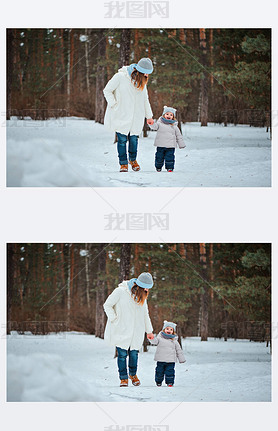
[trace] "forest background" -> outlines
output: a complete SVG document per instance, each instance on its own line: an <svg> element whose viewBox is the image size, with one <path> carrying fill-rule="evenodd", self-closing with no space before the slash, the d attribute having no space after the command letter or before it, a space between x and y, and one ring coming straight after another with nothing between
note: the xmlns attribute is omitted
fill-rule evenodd
<svg viewBox="0 0 278 431"><path fill-rule="evenodd" d="M65 331L82 331L103 338L106 321L103 304L109 294L124 280L136 277L142 272L147 271L153 275L154 285L149 294L148 302L151 319L156 333L161 329L164 318L178 323L179 336L198 336L205 342L209 337L242 338L259 341L269 341L271 329L271 244L180 243L134 244L44 243L8 244L8 284L7 297L8 333L13 330L21 332L30 331L36 334Z"/></svg>
<svg viewBox="0 0 278 431"><path fill-rule="evenodd" d="M148 86L149 96L155 119L159 117L165 104L177 108L179 122L199 121L205 127L208 122L242 124L249 124L255 126L270 126L271 94L271 29L265 29L80 29L72 28L58 29L7 29L7 119L14 115L19 118L46 119L52 117L77 116L103 123L106 104L102 91L108 80L124 65L139 61L140 57L150 57L154 65L154 72L150 75Z"/></svg>

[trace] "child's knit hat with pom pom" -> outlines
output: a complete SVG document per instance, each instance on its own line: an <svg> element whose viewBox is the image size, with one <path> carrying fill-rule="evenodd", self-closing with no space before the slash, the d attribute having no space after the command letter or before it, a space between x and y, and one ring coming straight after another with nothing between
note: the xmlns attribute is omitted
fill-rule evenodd
<svg viewBox="0 0 278 431"><path fill-rule="evenodd" d="M163 113L162 115L164 116L166 112L170 112L173 113L174 117L176 116L176 109L171 107L167 107L166 104L163 109Z"/></svg>
<svg viewBox="0 0 278 431"><path fill-rule="evenodd" d="M174 331L176 331L176 327L177 325L175 323L167 321L168 320L164 320L163 329L163 330L167 327L172 327Z"/></svg>

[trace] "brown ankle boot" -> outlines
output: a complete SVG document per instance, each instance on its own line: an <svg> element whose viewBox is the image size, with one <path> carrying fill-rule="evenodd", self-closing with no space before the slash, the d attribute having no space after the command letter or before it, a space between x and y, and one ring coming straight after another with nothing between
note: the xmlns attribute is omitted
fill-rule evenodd
<svg viewBox="0 0 278 431"><path fill-rule="evenodd" d="M134 171L139 171L140 169L140 167L136 160L134 161L129 161L130 165L131 164L133 172Z"/></svg>
<svg viewBox="0 0 278 431"><path fill-rule="evenodd" d="M137 376L138 375L131 376L129 375L130 380L131 378L132 383L134 386L138 386L140 385L140 381Z"/></svg>
<svg viewBox="0 0 278 431"><path fill-rule="evenodd" d="M128 172L128 165L121 165L120 168L120 172Z"/></svg>
<svg viewBox="0 0 278 431"><path fill-rule="evenodd" d="M124 387L128 386L128 379L122 379L120 382L120 387Z"/></svg>

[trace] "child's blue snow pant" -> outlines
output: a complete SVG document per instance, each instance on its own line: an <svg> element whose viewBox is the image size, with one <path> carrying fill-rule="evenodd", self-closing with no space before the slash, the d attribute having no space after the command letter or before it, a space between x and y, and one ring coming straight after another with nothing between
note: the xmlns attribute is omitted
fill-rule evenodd
<svg viewBox="0 0 278 431"><path fill-rule="evenodd" d="M157 362L157 365L155 371L155 381L158 383L162 383L164 379L164 375L166 384L174 384L175 374L175 363L173 362L169 363L165 362Z"/></svg>
<svg viewBox="0 0 278 431"><path fill-rule="evenodd" d="M129 350L131 349L126 350L119 347L116 347L118 354L118 366L119 376L121 380L124 379L128 379L127 366L127 356L129 356L129 361L128 365L129 369L129 375L132 376L136 375L137 369L138 359L138 355L139 351L137 350Z"/></svg>
<svg viewBox="0 0 278 431"><path fill-rule="evenodd" d="M120 165L127 165L128 163L126 145L128 139L129 143L128 147L129 159L131 161L135 161L137 156L138 138L140 137L136 135L129 135L131 134L126 135L116 132L118 140L117 145L118 154L119 160Z"/></svg>
<svg viewBox="0 0 278 431"><path fill-rule="evenodd" d="M165 168L168 169L174 169L175 157L175 148L174 148L157 147L156 153L155 156L155 167L159 169L163 167L165 160Z"/></svg>

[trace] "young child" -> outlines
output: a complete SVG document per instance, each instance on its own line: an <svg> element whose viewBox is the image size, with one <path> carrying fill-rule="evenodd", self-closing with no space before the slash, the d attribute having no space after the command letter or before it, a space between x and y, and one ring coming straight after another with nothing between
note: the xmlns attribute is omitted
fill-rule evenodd
<svg viewBox="0 0 278 431"><path fill-rule="evenodd" d="M148 125L153 130L157 130L157 133L154 144L157 147L155 157L155 166L157 171L161 172L165 160L165 167L169 173L174 170L175 156L175 149L178 143L179 148L183 148L186 146L183 139L182 135L177 125L177 121L175 117L176 113L176 109L170 107L164 106L163 113L156 123Z"/></svg>
<svg viewBox="0 0 278 431"><path fill-rule="evenodd" d="M183 352L179 343L177 340L176 329L176 324L165 320L162 331L156 336L152 339L149 338L149 342L157 347L154 359L157 361L157 364L155 372L155 380L157 386L161 386L165 376L165 381L167 386L171 387L174 385L175 373L175 362L179 361L180 363L184 363L186 361Z"/></svg>

